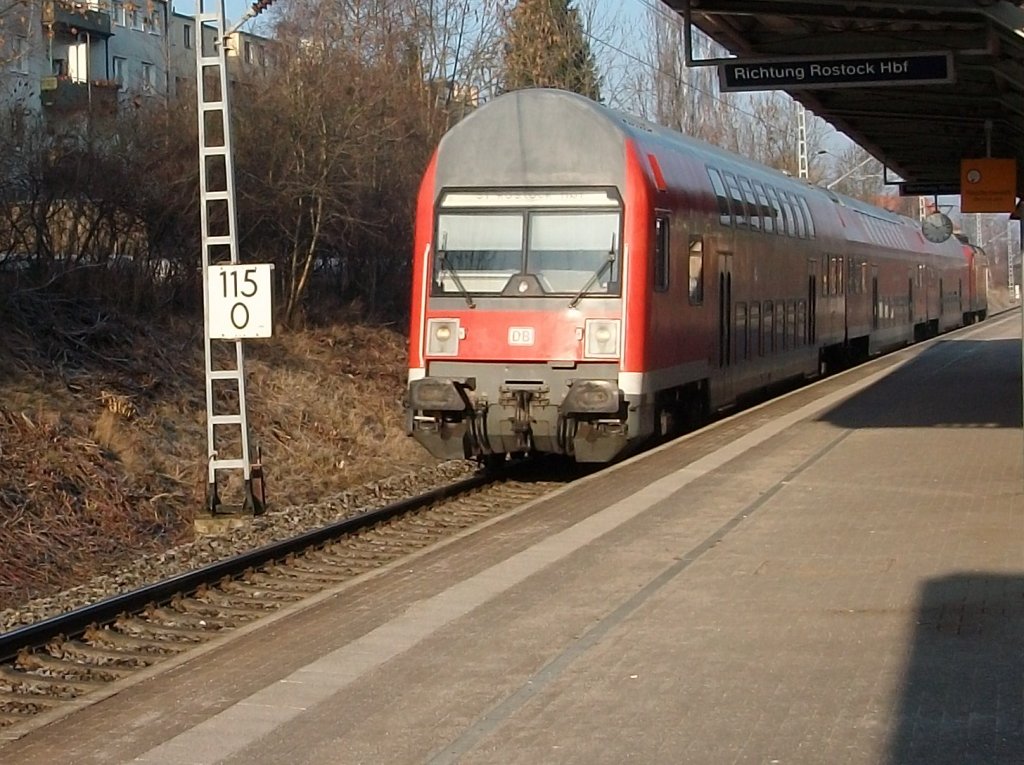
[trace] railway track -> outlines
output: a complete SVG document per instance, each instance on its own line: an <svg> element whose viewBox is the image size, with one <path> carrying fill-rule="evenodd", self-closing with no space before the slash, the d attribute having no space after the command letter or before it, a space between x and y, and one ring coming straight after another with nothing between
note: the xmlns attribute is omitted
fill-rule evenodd
<svg viewBox="0 0 1024 765"><path fill-rule="evenodd" d="M564 484L566 479L527 474L521 468L502 475L479 474L438 489L123 594L0 635L0 738L18 738L21 729L45 713L48 720L118 681L240 627L408 555L541 496Z"/></svg>

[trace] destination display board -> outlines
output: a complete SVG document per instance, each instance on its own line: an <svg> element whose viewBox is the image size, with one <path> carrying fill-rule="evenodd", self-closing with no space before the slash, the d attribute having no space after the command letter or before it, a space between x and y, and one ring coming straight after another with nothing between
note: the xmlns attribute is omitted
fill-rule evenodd
<svg viewBox="0 0 1024 765"><path fill-rule="evenodd" d="M953 83L954 79L953 57L951 52L931 52L929 53L875 54L863 56L832 56L751 60L740 60L719 65L720 88L723 92L808 89L891 86Z"/></svg>
<svg viewBox="0 0 1024 765"><path fill-rule="evenodd" d="M960 187L959 183L946 182L902 182L898 184L900 196L935 196L956 195L960 194Z"/></svg>

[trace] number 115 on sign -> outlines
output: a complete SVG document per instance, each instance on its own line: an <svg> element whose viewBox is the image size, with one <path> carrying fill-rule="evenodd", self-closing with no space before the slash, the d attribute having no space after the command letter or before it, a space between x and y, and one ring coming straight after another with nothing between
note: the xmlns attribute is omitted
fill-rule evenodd
<svg viewBox="0 0 1024 765"><path fill-rule="evenodd" d="M227 265L210 265L208 275L209 321L209 337L220 339L250 339L271 337L273 326L271 264L231 264Z"/></svg>

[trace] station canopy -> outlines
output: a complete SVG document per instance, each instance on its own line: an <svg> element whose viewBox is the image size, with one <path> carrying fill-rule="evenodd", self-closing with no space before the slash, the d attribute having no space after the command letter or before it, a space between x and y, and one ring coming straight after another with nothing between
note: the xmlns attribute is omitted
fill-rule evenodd
<svg viewBox="0 0 1024 765"><path fill-rule="evenodd" d="M908 195L959 194L961 159L983 157L1017 159L1017 195L1024 186L1024 8L1024 0L920 0L914 3L885 0L662 0L686 20L688 36L696 26L737 58L727 65L741 81L739 89L783 89L803 105L838 128L886 164L889 172L907 182L902 191ZM723 77L727 67L706 59L693 64L717 65ZM911 62L918 70L917 76L907 75ZM755 68L735 69L749 61Z"/></svg>

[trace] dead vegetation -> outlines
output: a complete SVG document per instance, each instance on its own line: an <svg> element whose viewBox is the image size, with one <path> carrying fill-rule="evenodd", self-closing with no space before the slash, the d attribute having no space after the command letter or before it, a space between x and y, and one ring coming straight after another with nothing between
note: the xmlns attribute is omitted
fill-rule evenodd
<svg viewBox="0 0 1024 765"><path fill-rule="evenodd" d="M206 442L201 322L172 315L140 319L103 309L95 300L52 292L25 290L0 296L0 506L0 608L64 588L94 574L113 573L131 556L168 547L191 537L193 514L203 506ZM248 345L247 374L250 427L266 466L268 499L277 508L319 499L355 485L433 462L402 431L400 402L405 378L405 338L393 328L339 322Z"/></svg>

